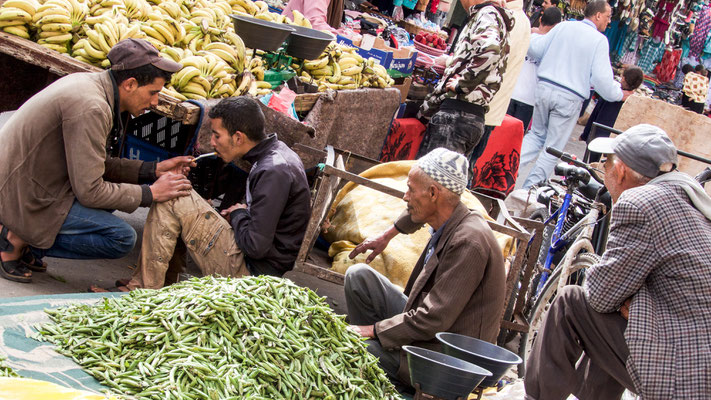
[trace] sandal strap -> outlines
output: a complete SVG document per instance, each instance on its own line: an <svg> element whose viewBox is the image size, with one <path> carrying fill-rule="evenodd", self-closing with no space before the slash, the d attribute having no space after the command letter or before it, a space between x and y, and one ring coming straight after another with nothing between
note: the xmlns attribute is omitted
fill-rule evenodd
<svg viewBox="0 0 711 400"><path fill-rule="evenodd" d="M0 261L0 267L7 273L13 275L17 275L17 273L24 275L28 272L32 271L28 268L18 260L14 260L12 261Z"/></svg>
<svg viewBox="0 0 711 400"><path fill-rule="evenodd" d="M9 252L14 250L14 245L8 240L7 236L9 231L6 226L3 225L2 229L0 231L0 252Z"/></svg>

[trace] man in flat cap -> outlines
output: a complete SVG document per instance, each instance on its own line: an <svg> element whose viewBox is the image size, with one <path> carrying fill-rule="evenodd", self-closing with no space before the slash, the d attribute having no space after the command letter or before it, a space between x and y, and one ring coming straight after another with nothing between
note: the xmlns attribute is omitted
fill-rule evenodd
<svg viewBox="0 0 711 400"><path fill-rule="evenodd" d="M438 147L420 159L408 174L408 189L403 199L407 204L407 208L390 229L379 237L366 240L352 251L351 258L368 250L373 250L365 262L371 262L397 233L414 233L426 223L430 226L431 239L414 268L403 293L386 278L365 264L358 264L348 268L345 279L345 289L349 321L357 332L368 339L368 350L380 358L380 364L392 380L410 387L410 381L405 353L399 350L404 345L413 345L435 349L440 349L434 334L445 331L457 333L493 342L497 336L504 303L505 273L502 252L491 230L481 214L468 209L460 200L461 193L467 188L468 160L461 154Z"/></svg>
<svg viewBox="0 0 711 400"><path fill-rule="evenodd" d="M79 259L120 258L129 253L135 245L136 234L132 227L107 210L133 211L137 208L188 194L191 186L184 174L191 163L191 157L179 157L158 163L113 158L107 155L106 147L109 135L123 135L123 123L130 114L136 118L158 102L158 94L173 73L181 68L180 64L164 59L151 44L142 40L128 39L118 43L107 55L113 67L108 71L93 73L77 73L61 78L25 102L0 129L0 190L2 197L0 204L0 274L6 279L26 283L31 282L32 271L45 271L47 265L40 260L44 256Z"/></svg>
<svg viewBox="0 0 711 400"><path fill-rule="evenodd" d="M643 124L631 128L615 138L598 138L589 143L589 150L607 155L604 166L605 182L614 203L607 247L600 262L587 270L585 286L565 286L553 302L528 359L525 377L526 399L566 399L571 393L581 399L619 399L625 388L638 394L644 399L708 399L711 394L711 381L708 375L711 364L711 312L711 200L697 182L686 174L674 171L677 161L676 149L664 131L655 126Z"/></svg>

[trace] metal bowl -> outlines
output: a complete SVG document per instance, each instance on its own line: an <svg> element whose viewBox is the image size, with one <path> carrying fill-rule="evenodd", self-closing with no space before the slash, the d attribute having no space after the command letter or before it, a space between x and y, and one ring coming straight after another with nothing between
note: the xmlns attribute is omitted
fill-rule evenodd
<svg viewBox="0 0 711 400"><path fill-rule="evenodd" d="M290 34L294 31L293 27L285 24L281 24L241 15L237 15L231 14L230 16L233 20L235 32L241 37L246 47L268 51L277 51Z"/></svg>
<svg viewBox="0 0 711 400"><path fill-rule="evenodd" d="M412 385L419 388L421 392L444 399L453 400L467 397L485 377L491 376L491 372L478 366L460 359L428 349L406 345L401 348L406 352Z"/></svg>
<svg viewBox="0 0 711 400"><path fill-rule="evenodd" d="M306 60L318 59L328 44L336 39L334 35L317 30L299 26L292 26L295 31L290 35L288 45L286 49L286 53L292 56Z"/></svg>
<svg viewBox="0 0 711 400"><path fill-rule="evenodd" d="M444 332L436 333L436 338L442 343L445 354L473 363L491 371L492 375L486 378L481 382L481 386L486 387L495 386L504 374L513 366L522 362L521 358L517 355L503 348L482 340L459 334Z"/></svg>

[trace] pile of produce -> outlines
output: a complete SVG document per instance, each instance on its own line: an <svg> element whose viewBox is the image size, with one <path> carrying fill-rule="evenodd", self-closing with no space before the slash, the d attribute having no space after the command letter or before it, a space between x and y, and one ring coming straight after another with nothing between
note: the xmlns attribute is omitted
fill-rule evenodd
<svg viewBox="0 0 711 400"><path fill-rule="evenodd" d="M0 354L0 377L16 377L18 376L11 367L10 367L5 363L6 359L5 356Z"/></svg>
<svg viewBox="0 0 711 400"><path fill-rule="evenodd" d="M305 399L314 398L339 399L395 399L397 394L360 337L348 329L343 317L335 315L323 299L310 290L278 278L261 276L238 279L207 277L183 282L158 290L138 290L117 298L107 299L95 306L79 305L48 311L53 322L39 327L39 339L57 344L59 352L71 357L89 373L117 392L145 399Z"/></svg>
<svg viewBox="0 0 711 400"><path fill-rule="evenodd" d="M428 32L424 32L420 31L415 37L414 40L421 44L440 50L446 50L447 44L442 37L434 33Z"/></svg>
<svg viewBox="0 0 711 400"><path fill-rule="evenodd" d="M266 2L247 0L8 0L0 6L0 30L34 41L41 45L93 65L108 68L110 64L106 56L115 43L127 38L141 38L149 41L167 57L182 64L184 68L174 76L163 92L181 100L230 97L246 94L259 95L268 93L272 86L263 80L264 70L260 57L253 51L246 49L242 40L235 32L230 14L240 14L274 22L311 27L310 23L299 11L293 10L293 18L270 12Z"/></svg>
<svg viewBox="0 0 711 400"><path fill-rule="evenodd" d="M302 68L298 69L301 81L318 86L319 91L324 91L330 89L354 89L363 87L386 88L393 85L394 81L388 74L386 69L373 58L365 59L356 53L356 49L349 46L336 44L332 42L317 60L304 61Z"/></svg>

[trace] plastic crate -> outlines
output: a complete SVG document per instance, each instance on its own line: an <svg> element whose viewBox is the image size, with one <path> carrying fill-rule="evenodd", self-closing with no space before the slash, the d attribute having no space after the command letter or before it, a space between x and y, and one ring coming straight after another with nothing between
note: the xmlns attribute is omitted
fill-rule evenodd
<svg viewBox="0 0 711 400"><path fill-rule="evenodd" d="M149 112L131 120L126 130L126 136L122 148L122 156L129 159L138 159L144 161L161 161L172 157L189 154L192 150L198 131L196 125L185 125L180 122L153 112Z"/></svg>

